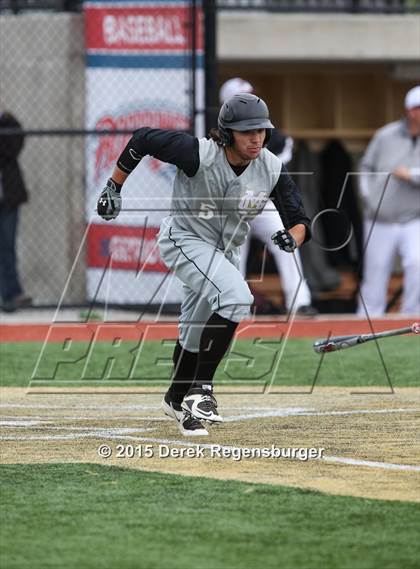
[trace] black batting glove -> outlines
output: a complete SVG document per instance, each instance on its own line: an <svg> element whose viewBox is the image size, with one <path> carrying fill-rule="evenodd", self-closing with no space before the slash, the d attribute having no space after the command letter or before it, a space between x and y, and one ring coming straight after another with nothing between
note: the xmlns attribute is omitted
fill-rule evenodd
<svg viewBox="0 0 420 569"><path fill-rule="evenodd" d="M271 236L272 241L282 250L291 254L297 247L296 241L293 237L287 230L283 229L284 230L280 230Z"/></svg>
<svg viewBox="0 0 420 569"><path fill-rule="evenodd" d="M121 209L122 200L121 199L120 192L121 186L118 187L112 179L109 179L98 200L97 205L97 209L98 213L103 219L108 220L115 219L118 215Z"/></svg>

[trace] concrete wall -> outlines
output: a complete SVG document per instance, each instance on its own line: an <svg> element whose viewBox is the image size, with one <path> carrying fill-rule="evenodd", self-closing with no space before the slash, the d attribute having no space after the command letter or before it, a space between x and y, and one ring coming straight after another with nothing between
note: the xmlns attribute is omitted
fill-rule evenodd
<svg viewBox="0 0 420 569"><path fill-rule="evenodd" d="M14 113L26 129L84 128L84 44L82 14L31 13L16 16L8 15L0 17L0 105ZM20 160L30 194L30 202L22 207L19 231L19 257L22 278L26 291L34 296L35 301L42 303L54 303L61 295L84 230L84 142L82 137L28 137ZM78 302L84 299L84 272L81 267L73 281L66 297L67 302Z"/></svg>
<svg viewBox="0 0 420 569"><path fill-rule="evenodd" d="M221 11L218 16L219 29L217 51L220 60L261 60L294 61L298 60L347 61L416 61L420 56L420 19L418 14L400 15L383 15L373 14L361 15L339 14L288 14L258 11Z"/></svg>

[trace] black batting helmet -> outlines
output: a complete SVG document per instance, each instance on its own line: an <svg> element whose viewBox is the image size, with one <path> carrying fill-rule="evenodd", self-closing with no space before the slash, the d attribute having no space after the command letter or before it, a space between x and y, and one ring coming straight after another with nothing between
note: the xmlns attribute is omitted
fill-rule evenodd
<svg viewBox="0 0 420 569"><path fill-rule="evenodd" d="M271 135L271 131L274 127L270 120L268 107L262 99L251 93L241 93L233 96L224 102L220 110L218 118L218 128L222 141L225 146L232 145L233 141L232 130L243 131L266 128L266 135L264 144L267 144Z"/></svg>

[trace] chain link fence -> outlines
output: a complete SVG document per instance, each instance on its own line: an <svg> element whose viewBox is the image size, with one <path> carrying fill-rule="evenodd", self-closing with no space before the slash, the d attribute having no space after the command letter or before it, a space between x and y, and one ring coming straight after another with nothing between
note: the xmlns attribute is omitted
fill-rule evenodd
<svg viewBox="0 0 420 569"><path fill-rule="evenodd" d="M95 270L95 262L90 268L88 254L96 239L103 248L103 226L94 211L94 205L119 153L134 130L143 126L194 130L193 100L196 83L191 76L197 64L192 37L197 21L193 16L195 2L169 4L161 17L154 6L118 6L92 2L84 13L57 10L58 3L50 1L50 10L20 10L21 6L37 8L40 3L0 1L0 19L0 112L10 112L20 123L24 132L24 147L18 158L29 196L29 202L20 207L17 246L18 267L23 289L38 306L56 305L60 300L66 305L83 305L94 299L89 288L89 271ZM145 164L148 195L157 194L169 185L171 174L162 177L162 168L155 162ZM2 129L1 137L13 137L13 129ZM63 10L82 4L61 3ZM86 233L90 223L96 231Z"/></svg>

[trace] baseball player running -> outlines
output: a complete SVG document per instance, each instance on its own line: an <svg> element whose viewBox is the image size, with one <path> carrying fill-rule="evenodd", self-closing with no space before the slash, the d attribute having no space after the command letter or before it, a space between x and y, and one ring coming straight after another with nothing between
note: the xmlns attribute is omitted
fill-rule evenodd
<svg viewBox="0 0 420 569"><path fill-rule="evenodd" d="M165 413L176 420L183 435L193 436L209 434L202 422L217 423L223 422L213 392L213 376L229 346L239 322L249 315L253 297L239 269L239 249L249 232L249 221L262 212L267 201L271 198L286 227L273 235L273 242L283 250L291 253L310 237L309 220L304 211L299 191L279 158L265 148L273 128L266 103L254 94L236 94L225 102L220 109L217 129L212 129L208 138L199 139L186 133L143 127L135 132L122 153L98 201L98 213L107 220L116 218L121 208L121 190L125 180L146 154L175 165L177 169L173 187L171 215L162 221L158 241L161 257L167 266L184 283L184 294L179 322L179 336L173 355L174 369L171 383L162 404Z"/></svg>

